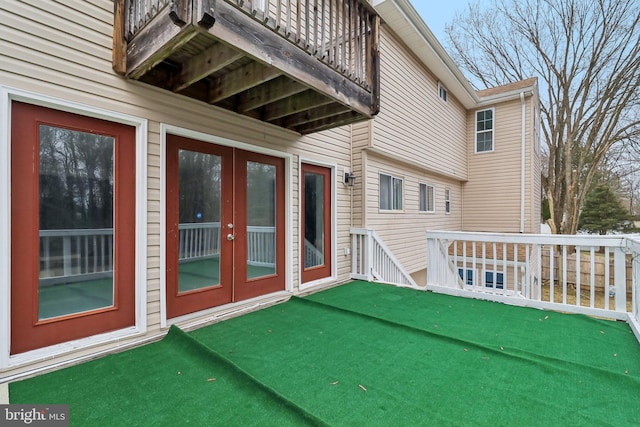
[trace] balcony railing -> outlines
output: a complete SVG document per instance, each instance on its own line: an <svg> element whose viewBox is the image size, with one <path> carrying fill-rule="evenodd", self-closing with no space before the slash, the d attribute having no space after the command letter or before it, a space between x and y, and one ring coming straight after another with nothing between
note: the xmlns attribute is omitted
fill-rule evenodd
<svg viewBox="0 0 640 427"><path fill-rule="evenodd" d="M366 0L115 0L114 69L121 74L302 133L307 133L371 117L377 113L379 106L379 60L378 43L379 17Z"/></svg>

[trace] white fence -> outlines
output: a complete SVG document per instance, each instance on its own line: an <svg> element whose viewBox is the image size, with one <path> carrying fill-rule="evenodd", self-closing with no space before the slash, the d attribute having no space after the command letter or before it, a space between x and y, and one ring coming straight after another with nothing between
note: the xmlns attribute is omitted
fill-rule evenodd
<svg viewBox="0 0 640 427"><path fill-rule="evenodd" d="M373 229L351 229L352 245L352 269L351 277L355 279L359 279L371 281L375 280L400 286L417 287L417 285L410 275L402 266Z"/></svg>
<svg viewBox="0 0 640 427"><path fill-rule="evenodd" d="M630 236L580 236L446 232L427 232L427 289L451 294L478 297L520 305L600 316L623 320L630 320L638 336L640 285L640 239Z"/></svg>

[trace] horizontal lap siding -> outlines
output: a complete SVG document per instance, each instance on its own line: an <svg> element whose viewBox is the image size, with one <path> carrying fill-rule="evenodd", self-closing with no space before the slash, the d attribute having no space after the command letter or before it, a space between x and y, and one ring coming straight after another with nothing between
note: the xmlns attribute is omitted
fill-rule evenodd
<svg viewBox="0 0 640 427"><path fill-rule="evenodd" d="M380 159L373 155L367 155L367 228L374 229L406 269L410 272L420 271L426 268L426 237L425 232L429 230L460 230L462 218L462 202L461 185L459 181L443 178L418 169ZM379 211L379 176L380 172L392 175L403 179L403 210L398 212ZM435 213L419 212L419 186L420 182L435 186ZM450 214L445 214L445 189L449 189L451 193L451 204L452 210Z"/></svg>
<svg viewBox="0 0 640 427"><path fill-rule="evenodd" d="M160 262L161 180L160 124L164 123L253 145L292 154L291 214L294 287L298 286L299 209L298 156L325 161L338 165L338 176L345 167L350 167L350 148L351 128L348 126L304 137L191 99L136 82L128 81L113 73L111 61L113 10L113 2L109 0L59 0L0 1L0 18L3 27L0 33L0 84L9 87L143 118L148 120L147 172L147 219L148 257L145 261L147 270L147 316L149 336L160 331L160 274L163 267ZM350 208L348 189L338 182L335 188L337 192L338 250L349 245ZM337 258L340 280L348 279L350 260L343 256Z"/></svg>
<svg viewBox="0 0 640 427"><path fill-rule="evenodd" d="M466 111L450 92L447 102L442 101L438 94L438 81L410 51L384 27L381 36L381 111L374 121L374 147L412 160L430 169L458 177L462 180L466 179Z"/></svg>
<svg viewBox="0 0 640 427"><path fill-rule="evenodd" d="M494 105L494 152L475 153L475 122L476 112L483 109L473 110L468 113L469 163L469 181L464 188L464 231L520 232L521 194L521 100L516 100ZM532 193L540 190L535 181L539 179L539 160L533 148L532 96L525 99L527 107L525 129L525 232L537 232L536 226L539 222L536 217L536 209L533 205L535 198Z"/></svg>

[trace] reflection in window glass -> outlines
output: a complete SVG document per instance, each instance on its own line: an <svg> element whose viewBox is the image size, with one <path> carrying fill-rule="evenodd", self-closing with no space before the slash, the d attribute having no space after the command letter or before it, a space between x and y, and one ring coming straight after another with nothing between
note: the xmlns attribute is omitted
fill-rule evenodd
<svg viewBox="0 0 640 427"><path fill-rule="evenodd" d="M214 286L220 284L220 234L221 196L221 157L214 155L184 150L179 150L179 237L178 242L179 272L178 287L179 293Z"/></svg>
<svg viewBox="0 0 640 427"><path fill-rule="evenodd" d="M114 154L115 140L111 137L44 125L39 126L39 269L38 316L40 320L113 306L114 300L113 260L114 236L113 232L114 212Z"/></svg>
<svg viewBox="0 0 640 427"><path fill-rule="evenodd" d="M324 215L325 203L324 196L325 184L323 175L309 172L304 173L305 218L304 219L305 230L304 251L304 267L309 268L324 265L325 250L324 245L325 236L324 223Z"/></svg>
<svg viewBox="0 0 640 427"><path fill-rule="evenodd" d="M247 161L247 186L246 190L247 206L247 278L255 278L275 274L276 268L276 167L272 165L249 161Z"/></svg>

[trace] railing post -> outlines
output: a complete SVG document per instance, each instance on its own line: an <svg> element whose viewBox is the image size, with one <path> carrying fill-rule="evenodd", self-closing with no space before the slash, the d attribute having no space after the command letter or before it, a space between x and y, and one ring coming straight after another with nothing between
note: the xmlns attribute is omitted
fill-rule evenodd
<svg viewBox="0 0 640 427"><path fill-rule="evenodd" d="M372 269L374 253L373 248L373 240L372 231L370 229L366 231L365 243L364 248L365 246L365 271L368 281L372 281L373 279Z"/></svg>
<svg viewBox="0 0 640 427"><path fill-rule="evenodd" d="M71 245L71 236L63 236L63 272L64 276L68 276L72 275L72 268Z"/></svg>
<svg viewBox="0 0 640 427"><path fill-rule="evenodd" d="M614 250L614 276L615 298L615 311L626 312L626 253L620 248L616 247Z"/></svg>

